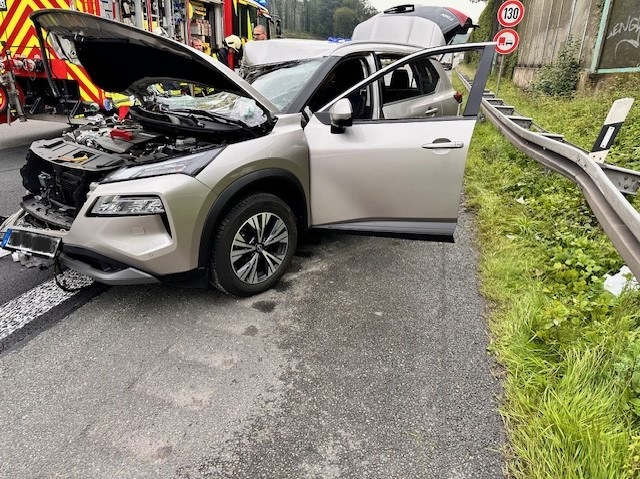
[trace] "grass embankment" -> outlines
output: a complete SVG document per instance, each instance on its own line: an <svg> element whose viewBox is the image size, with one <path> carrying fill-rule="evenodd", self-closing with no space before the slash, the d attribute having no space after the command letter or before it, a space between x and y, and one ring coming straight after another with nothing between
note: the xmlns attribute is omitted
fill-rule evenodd
<svg viewBox="0 0 640 479"><path fill-rule="evenodd" d="M623 264L575 184L554 173L547 173L536 163L511 146L490 123L479 123L471 147L466 176L467 201L476 211L480 237L482 289L490 304L491 350L504 368L504 394L502 410L509 440L508 471L515 478L611 478L640 477L640 293L630 291L617 298L603 289L604 275L616 273ZM549 131L563 133L569 141L590 150L613 99L637 94L638 78L596 95L561 100L523 92L503 80L500 86L500 96ZM622 166L640 169L640 103L634 107L609 158Z"/></svg>

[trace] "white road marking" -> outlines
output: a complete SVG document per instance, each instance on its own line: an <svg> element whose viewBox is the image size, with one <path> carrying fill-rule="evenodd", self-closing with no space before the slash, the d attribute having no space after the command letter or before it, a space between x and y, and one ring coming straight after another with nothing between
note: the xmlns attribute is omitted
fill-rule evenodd
<svg viewBox="0 0 640 479"><path fill-rule="evenodd" d="M53 279L30 290L0 306L0 340L5 338L73 296L80 291L67 292L58 287ZM93 281L89 278L69 270L64 275L67 285L71 288L77 288L89 286Z"/></svg>

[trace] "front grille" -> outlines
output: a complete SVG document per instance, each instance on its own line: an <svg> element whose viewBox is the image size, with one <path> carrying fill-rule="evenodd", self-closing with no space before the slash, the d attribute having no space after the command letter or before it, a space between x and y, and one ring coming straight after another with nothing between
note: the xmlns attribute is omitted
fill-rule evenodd
<svg viewBox="0 0 640 479"><path fill-rule="evenodd" d="M59 175L57 179L59 187L54 189L53 197L64 205L72 206L78 211L86 199L86 196L89 190L89 182L87 182L87 175L81 171L65 170L60 169Z"/></svg>
<svg viewBox="0 0 640 479"><path fill-rule="evenodd" d="M93 252L90 252L80 248L63 245L63 253L70 258L84 263L97 270L107 273L117 272L127 268L127 266L123 264L111 259Z"/></svg>
<svg viewBox="0 0 640 479"><path fill-rule="evenodd" d="M74 217L85 202L91 182L99 181L109 172L101 171L92 171L46 161L31 151L27 155L26 164L20 169L24 187L35 196L40 197L43 203L52 208L57 209L62 208L67 211L71 210Z"/></svg>

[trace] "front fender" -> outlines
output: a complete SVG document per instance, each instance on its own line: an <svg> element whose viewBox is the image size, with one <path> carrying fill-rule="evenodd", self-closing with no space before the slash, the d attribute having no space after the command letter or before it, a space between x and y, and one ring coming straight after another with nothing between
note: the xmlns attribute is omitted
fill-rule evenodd
<svg viewBox="0 0 640 479"><path fill-rule="evenodd" d="M210 209L204 224L202 236L200 241L198 267L208 267L210 255L218 226L223 219L227 211L241 198L258 191L270 192L282 198L287 202L298 218L301 226L305 228L308 224L308 202L302 185L294 174L286 170L274 168L269 168L247 174L226 187L218 197ZM295 195L287 194L280 188L275 188L276 184L281 186L283 182L290 186Z"/></svg>

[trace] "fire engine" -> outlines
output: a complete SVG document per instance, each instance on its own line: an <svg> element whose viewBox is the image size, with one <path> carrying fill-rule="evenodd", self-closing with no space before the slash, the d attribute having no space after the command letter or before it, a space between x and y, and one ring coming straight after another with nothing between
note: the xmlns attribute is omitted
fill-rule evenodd
<svg viewBox="0 0 640 479"><path fill-rule="evenodd" d="M64 121L74 124L75 119L100 110L109 111L112 107L111 94L103 91L93 85L82 68L65 60L48 44L46 54L42 53L35 29L28 16L35 10L54 8L78 10L138 27L150 31L159 31L178 41L190 43L193 38L199 38L205 47L205 52L214 53L228 35L234 34L245 40L252 40L253 25L261 24L265 26L270 37L272 33L279 33L279 22L270 17L265 0L0 0L0 123L9 123L17 118L24 122L27 118ZM52 78L50 83L46 75L44 61L47 61ZM123 61L124 69L128 61Z"/></svg>

